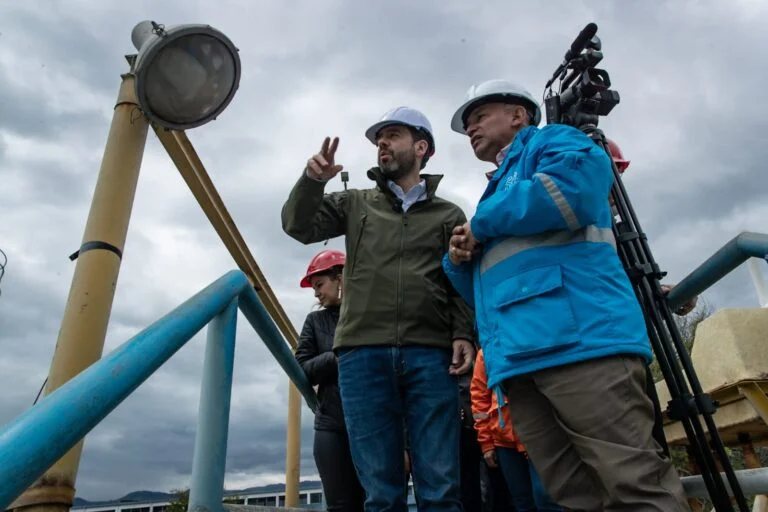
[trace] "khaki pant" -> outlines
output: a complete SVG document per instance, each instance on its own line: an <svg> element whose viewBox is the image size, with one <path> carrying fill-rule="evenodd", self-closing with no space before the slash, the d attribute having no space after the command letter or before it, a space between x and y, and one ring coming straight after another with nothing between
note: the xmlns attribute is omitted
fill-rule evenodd
<svg viewBox="0 0 768 512"><path fill-rule="evenodd" d="M646 393L646 372L644 363L640 358L632 356L615 356L543 370L505 381L513 424L549 493L560 505L574 510L593 511L655 511L672 512L689 510L679 476L668 459L664 458L653 436L653 405Z"/></svg>

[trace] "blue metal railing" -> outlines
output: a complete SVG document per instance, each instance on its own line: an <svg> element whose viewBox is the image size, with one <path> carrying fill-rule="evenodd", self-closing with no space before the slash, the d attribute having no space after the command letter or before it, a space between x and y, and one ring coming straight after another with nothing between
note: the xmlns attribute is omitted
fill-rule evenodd
<svg viewBox="0 0 768 512"><path fill-rule="evenodd" d="M750 232L742 232L731 240L675 286L666 299L672 311L676 309L714 284L751 257L766 259L768 255L768 235Z"/></svg>
<svg viewBox="0 0 768 512"><path fill-rule="evenodd" d="M759 233L747 232L742 232L727 243L676 285L667 296L667 302L672 310L676 309L709 288L748 259L754 257L764 260L768 259L768 235ZM768 493L768 468L761 468L756 470L740 470L735 472L743 493L747 496ZM688 497L708 497L708 491L701 475L694 475L681 478ZM724 474L720 474L730 495L734 495L730 485L725 478Z"/></svg>
<svg viewBox="0 0 768 512"><path fill-rule="evenodd" d="M317 405L316 394L284 339L242 271L231 271L223 276L43 399L30 409L0 429L0 510L4 510L27 488L65 454L209 322L189 502L189 510L221 511L234 355L237 308L239 308L314 411Z"/></svg>

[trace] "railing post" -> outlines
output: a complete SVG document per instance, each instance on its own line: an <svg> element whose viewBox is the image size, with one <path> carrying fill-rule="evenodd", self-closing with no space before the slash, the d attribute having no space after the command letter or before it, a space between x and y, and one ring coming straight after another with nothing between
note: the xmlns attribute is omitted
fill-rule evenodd
<svg viewBox="0 0 768 512"><path fill-rule="evenodd" d="M300 467L301 456L300 451L301 407L302 406L301 395L299 391L293 383L289 379L288 412L286 435L287 439L286 452L286 486L285 490L286 496L286 507L299 507Z"/></svg>
<svg viewBox="0 0 768 512"><path fill-rule="evenodd" d="M223 510L222 504L228 433L235 344L237 313L237 299L235 299L216 317L210 322L208 329L200 399L199 413L195 444L188 510L190 512L219 512Z"/></svg>

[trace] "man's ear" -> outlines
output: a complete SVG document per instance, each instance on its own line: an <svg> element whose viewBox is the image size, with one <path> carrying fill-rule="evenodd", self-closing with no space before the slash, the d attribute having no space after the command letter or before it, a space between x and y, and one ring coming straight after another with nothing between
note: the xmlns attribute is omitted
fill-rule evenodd
<svg viewBox="0 0 768 512"><path fill-rule="evenodd" d="M524 106L518 105L514 105L513 113L516 124L527 124L529 116L527 111Z"/></svg>
<svg viewBox="0 0 768 512"><path fill-rule="evenodd" d="M416 148L415 146L416 155L423 158L427 153L429 149L429 145L427 141L425 140L420 140L416 142Z"/></svg>

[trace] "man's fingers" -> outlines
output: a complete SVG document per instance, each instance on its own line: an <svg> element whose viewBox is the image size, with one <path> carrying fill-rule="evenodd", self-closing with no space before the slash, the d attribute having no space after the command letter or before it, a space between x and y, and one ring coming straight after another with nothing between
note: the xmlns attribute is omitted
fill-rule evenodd
<svg viewBox="0 0 768 512"><path fill-rule="evenodd" d="M328 167L328 161L324 158L322 154L317 154L313 156L313 158L322 168Z"/></svg>
<svg viewBox="0 0 768 512"><path fill-rule="evenodd" d="M452 247L452 250L456 257L462 260L469 261L472 257L472 252L467 250L462 249L457 247Z"/></svg>
<svg viewBox="0 0 768 512"><path fill-rule="evenodd" d="M460 344L454 344L453 348L452 363L453 366L459 365L462 361L462 357L461 351L462 353L462 348Z"/></svg>
<svg viewBox="0 0 768 512"><path fill-rule="evenodd" d="M328 150L330 143L330 137L326 137L321 145L320 154L325 154Z"/></svg>
<svg viewBox="0 0 768 512"><path fill-rule="evenodd" d="M341 172L339 171L343 170L343 165L335 165L333 168L333 172L336 173Z"/></svg>
<svg viewBox="0 0 768 512"><path fill-rule="evenodd" d="M310 159L307 164L307 167L318 177L322 177L323 173L321 168L317 162L313 159Z"/></svg>
<svg viewBox="0 0 768 512"><path fill-rule="evenodd" d="M464 361L461 366L457 367L455 371L456 374L462 374L466 373L469 369L471 364L471 361Z"/></svg>
<svg viewBox="0 0 768 512"><path fill-rule="evenodd" d="M333 141L331 142L329 147L327 151L327 155L330 160L333 160L336 151L338 146L339 141L339 137L334 137Z"/></svg>
<svg viewBox="0 0 768 512"><path fill-rule="evenodd" d="M462 224L461 226L457 226L454 228L453 229L452 233L455 235L460 235L465 233L465 228Z"/></svg>

